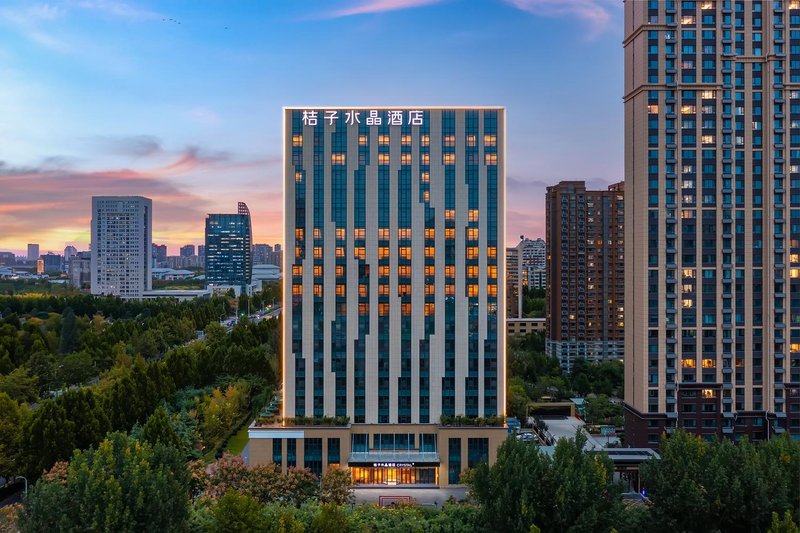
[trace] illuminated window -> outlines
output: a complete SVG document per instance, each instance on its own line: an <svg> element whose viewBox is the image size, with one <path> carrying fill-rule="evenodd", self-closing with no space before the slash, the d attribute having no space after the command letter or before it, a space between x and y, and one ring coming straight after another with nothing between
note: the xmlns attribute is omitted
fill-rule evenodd
<svg viewBox="0 0 800 533"><path fill-rule="evenodd" d="M477 278L478 276L478 266L472 265L468 266L467 267L467 278Z"/></svg>
<svg viewBox="0 0 800 533"><path fill-rule="evenodd" d="M449 134L443 136L443 146L448 147L454 147L455 145L455 135Z"/></svg>
<svg viewBox="0 0 800 533"><path fill-rule="evenodd" d="M703 135L702 134L701 139L702 144L714 144L715 142L715 136L713 135Z"/></svg>
<svg viewBox="0 0 800 533"><path fill-rule="evenodd" d="M303 144L303 138L302 134L294 134L292 137L292 143L293 147L301 147Z"/></svg>
<svg viewBox="0 0 800 533"><path fill-rule="evenodd" d="M488 134L484 135L484 146L487 147L493 147L497 145L497 138L496 134Z"/></svg>
<svg viewBox="0 0 800 533"><path fill-rule="evenodd" d="M476 284L468 284L467 287L467 296L470 297L478 297L479 293L479 286Z"/></svg>
<svg viewBox="0 0 800 533"><path fill-rule="evenodd" d="M497 277L497 266L493 266L491 265L487 267L487 277L490 279L496 279Z"/></svg>
<svg viewBox="0 0 800 533"><path fill-rule="evenodd" d="M695 269L682 269L682 276L685 278L695 278Z"/></svg>
<svg viewBox="0 0 800 533"><path fill-rule="evenodd" d="M355 247L354 250L354 258L362 260L366 260L366 248L364 247Z"/></svg>
<svg viewBox="0 0 800 533"><path fill-rule="evenodd" d="M335 249L335 255L337 258L341 258L345 257L345 247L337 246Z"/></svg>
<svg viewBox="0 0 800 533"><path fill-rule="evenodd" d="M695 24L695 17L692 15L685 15L681 17L681 24L684 25L691 25Z"/></svg>
<svg viewBox="0 0 800 533"><path fill-rule="evenodd" d="M684 114L695 114L696 112L696 106L692 105L682 105L681 108L681 113Z"/></svg>
<svg viewBox="0 0 800 533"><path fill-rule="evenodd" d="M454 165L455 163L455 153L443 153L443 164L446 165Z"/></svg>
<svg viewBox="0 0 800 533"><path fill-rule="evenodd" d="M378 248L378 258L381 259L388 258L389 256L389 248L383 246Z"/></svg>
<svg viewBox="0 0 800 533"><path fill-rule="evenodd" d="M389 153L379 153L378 156L378 164L381 165L388 165L390 162L390 157Z"/></svg>
<svg viewBox="0 0 800 533"><path fill-rule="evenodd" d="M497 285L495 284L491 284L487 285L487 293L489 297L496 297L497 295Z"/></svg>
<svg viewBox="0 0 800 533"><path fill-rule="evenodd" d="M301 296L302 294L302 284L293 284L292 289L292 294L295 296Z"/></svg>
<svg viewBox="0 0 800 533"><path fill-rule="evenodd" d="M322 247L314 247L314 258L317 259L322 259L323 256Z"/></svg>
<svg viewBox="0 0 800 533"><path fill-rule="evenodd" d="M431 246L429 247L425 247L424 254L425 252L425 257L430 258L436 257L435 256L435 247Z"/></svg>
<svg viewBox="0 0 800 533"><path fill-rule="evenodd" d="M387 303L379 303L378 306L379 316L389 316L389 304Z"/></svg>
<svg viewBox="0 0 800 533"><path fill-rule="evenodd" d="M478 228L467 228L467 240L474 241L474 240L478 240L479 232Z"/></svg>
<svg viewBox="0 0 800 533"><path fill-rule="evenodd" d="M479 220L479 210L477 209L470 209L468 212L468 221L471 222L478 222Z"/></svg>
<svg viewBox="0 0 800 533"><path fill-rule="evenodd" d="M336 296L340 297L344 297L345 295L346 288L345 284L337 284L335 290Z"/></svg>
<svg viewBox="0 0 800 533"><path fill-rule="evenodd" d="M485 165L488 166L496 166L497 164L497 154L491 153L486 153L485 156Z"/></svg>
<svg viewBox="0 0 800 533"><path fill-rule="evenodd" d="M681 364L682 368L692 368L690 369L696 368L696 363L695 359L682 359Z"/></svg>
<svg viewBox="0 0 800 533"><path fill-rule="evenodd" d="M491 246L487 248L487 257L491 259L497 258L496 257L497 251L497 247Z"/></svg>
<svg viewBox="0 0 800 533"><path fill-rule="evenodd" d="M390 141L390 135L388 134L379 134L378 137L378 144L381 145L389 145Z"/></svg>
<svg viewBox="0 0 800 533"><path fill-rule="evenodd" d="M295 258L298 259L302 258L303 256L303 248L299 247L295 248Z"/></svg>
<svg viewBox="0 0 800 533"><path fill-rule="evenodd" d="M467 134L466 143L469 148L470 147L475 147L476 145L476 135L472 134L468 135Z"/></svg>
<svg viewBox="0 0 800 533"><path fill-rule="evenodd" d="M384 277L389 277L390 267L387 265L381 265L383 266L379 266L379 277L383 278Z"/></svg>
<svg viewBox="0 0 800 533"><path fill-rule="evenodd" d="M335 231L335 238L338 240L344 240L346 237L345 228L336 228Z"/></svg>
<svg viewBox="0 0 800 533"><path fill-rule="evenodd" d="M401 312L402 316L411 316L411 304L409 303L404 303L402 304L401 305Z"/></svg>
<svg viewBox="0 0 800 533"><path fill-rule="evenodd" d="M339 278L343 278L345 275L344 265L337 265L335 268L335 277Z"/></svg>
<svg viewBox="0 0 800 533"><path fill-rule="evenodd" d="M454 239L455 237L455 228L445 228L445 239Z"/></svg>
<svg viewBox="0 0 800 533"><path fill-rule="evenodd" d="M430 181L430 172L426 171L422 171L424 172L421 172L420 177L421 183L429 183Z"/></svg>
<svg viewBox="0 0 800 533"><path fill-rule="evenodd" d="M426 153L422 153L421 155L420 153L420 164L423 165L430 165L430 154Z"/></svg>
<svg viewBox="0 0 800 533"><path fill-rule="evenodd" d="M314 228L313 233L314 240L315 239L320 239L321 237L321 233L320 228Z"/></svg>
<svg viewBox="0 0 800 533"><path fill-rule="evenodd" d="M411 165L412 163L412 154L410 153L402 153L401 156L401 165Z"/></svg>
<svg viewBox="0 0 800 533"><path fill-rule="evenodd" d="M399 254L400 258L405 259L411 259L411 247L399 247Z"/></svg>
<svg viewBox="0 0 800 533"><path fill-rule="evenodd" d="M364 146L366 146L368 143L368 136L364 134L360 134L362 135L359 135L359 145Z"/></svg>
<svg viewBox="0 0 800 533"><path fill-rule="evenodd" d="M398 277L406 278L411 277L411 266L407 265L401 265L399 266L398 267Z"/></svg>
<svg viewBox="0 0 800 533"><path fill-rule="evenodd" d="M421 146L430 146L430 135L428 134L423 134L422 133L420 142Z"/></svg>
<svg viewBox="0 0 800 533"><path fill-rule="evenodd" d="M425 228L424 233L425 240L426 239L434 239L435 237L435 229L433 228Z"/></svg>
<svg viewBox="0 0 800 533"><path fill-rule="evenodd" d="M446 266L445 267L445 276L448 278L455 278L455 266L453 265L448 265Z"/></svg>
<svg viewBox="0 0 800 533"><path fill-rule="evenodd" d="M359 297L360 297L364 298L368 296L368 285L366 284L359 284Z"/></svg>
<svg viewBox="0 0 800 533"><path fill-rule="evenodd" d="M426 265L424 271L426 277L431 277L435 276L436 272L435 267L434 265Z"/></svg>
<svg viewBox="0 0 800 533"><path fill-rule="evenodd" d="M387 284L379 284L378 287L378 292L379 296L388 296L389 294L389 285Z"/></svg>
<svg viewBox="0 0 800 533"><path fill-rule="evenodd" d="M344 153L332 153L331 156L331 164L334 165L345 165L346 158L346 154Z"/></svg>
<svg viewBox="0 0 800 533"><path fill-rule="evenodd" d="M790 351L793 352L800 352L800 343L791 343L790 346Z"/></svg>
<svg viewBox="0 0 800 533"><path fill-rule="evenodd" d="M355 240L364 240L366 237L366 232L365 228L354 228L354 235L353 235Z"/></svg>
<svg viewBox="0 0 800 533"><path fill-rule="evenodd" d="M389 238L389 229L387 228L379 228L378 233L378 238L381 240L388 240Z"/></svg>
<svg viewBox="0 0 800 533"><path fill-rule="evenodd" d="M795 263L800 262L800 254L799 254L794 253L790 254L790 262Z"/></svg>
<svg viewBox="0 0 800 533"><path fill-rule="evenodd" d="M323 275L323 266L321 265L315 265L313 268L313 273L314 277L322 277Z"/></svg>
<svg viewBox="0 0 800 533"><path fill-rule="evenodd" d="M293 277L301 277L303 274L303 269L302 265L293 265L292 268L292 273Z"/></svg>
<svg viewBox="0 0 800 533"><path fill-rule="evenodd" d="M701 10L706 10L713 9L715 4L711 1L703 1L700 6Z"/></svg>
<svg viewBox="0 0 800 533"><path fill-rule="evenodd" d="M407 146L411 146L412 142L412 136L409 134L402 134L401 137L401 145Z"/></svg>
<svg viewBox="0 0 800 533"><path fill-rule="evenodd" d="M792 268L789 270L790 278L796 278L800 277L800 269L796 268Z"/></svg>
<svg viewBox="0 0 800 533"><path fill-rule="evenodd" d="M300 240L304 239L304 229L302 228L296 228L295 233L295 238Z"/></svg>
<svg viewBox="0 0 800 533"><path fill-rule="evenodd" d="M448 296L454 296L455 294L455 285L453 284L446 284L445 287L445 295Z"/></svg>
<svg viewBox="0 0 800 533"><path fill-rule="evenodd" d="M713 90L706 90L701 92L701 98L704 99L714 99L715 97L715 91Z"/></svg>
<svg viewBox="0 0 800 533"><path fill-rule="evenodd" d="M398 239L404 240L408 240L412 238L411 228L398 228Z"/></svg>
<svg viewBox="0 0 800 533"><path fill-rule="evenodd" d="M298 170L295 174L295 177L296 183L301 183L303 180L303 173L299 171Z"/></svg>
<svg viewBox="0 0 800 533"><path fill-rule="evenodd" d="M322 297L323 295L323 288L322 284L315 284L314 287L314 296L317 297Z"/></svg>
<svg viewBox="0 0 800 533"><path fill-rule="evenodd" d="M707 399L712 398L716 398L716 391L712 389L702 389L701 392L701 397Z"/></svg>
<svg viewBox="0 0 800 533"><path fill-rule="evenodd" d="M358 310L359 308L359 315L361 316L365 316L369 315L369 303L359 303Z"/></svg>
<svg viewBox="0 0 800 533"><path fill-rule="evenodd" d="M423 191L423 201L427 203L428 202L430 201L430 193L428 190L424 190L426 191Z"/></svg>
<svg viewBox="0 0 800 533"><path fill-rule="evenodd" d="M658 105L652 104L654 105L648 105L648 113L653 114L657 114L659 110L659 109Z"/></svg>
<svg viewBox="0 0 800 533"><path fill-rule="evenodd" d="M692 308L694 305L694 301L691 299L683 299L682 302L682 307L685 308Z"/></svg>
<svg viewBox="0 0 800 533"><path fill-rule="evenodd" d="M454 221L455 219L455 210L453 209L446 209L445 212L445 220L448 221Z"/></svg>
<svg viewBox="0 0 800 533"><path fill-rule="evenodd" d="M435 294L435 285L431 283L425 285L425 288L424 293L429 296Z"/></svg>
<svg viewBox="0 0 800 533"><path fill-rule="evenodd" d="M467 247L466 250L466 256L467 260L471 260L478 259L479 254L478 247Z"/></svg>
<svg viewBox="0 0 800 533"><path fill-rule="evenodd" d="M435 313L435 304L433 303L425 303L424 308L424 312L425 316L433 316Z"/></svg>
<svg viewBox="0 0 800 533"><path fill-rule="evenodd" d="M713 359L703 359L702 362L702 368L716 368L716 361Z"/></svg>

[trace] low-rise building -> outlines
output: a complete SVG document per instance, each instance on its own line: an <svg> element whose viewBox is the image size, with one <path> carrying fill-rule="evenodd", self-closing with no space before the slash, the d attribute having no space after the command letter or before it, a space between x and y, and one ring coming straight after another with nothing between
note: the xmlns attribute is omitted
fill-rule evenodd
<svg viewBox="0 0 800 533"><path fill-rule="evenodd" d="M507 331L508 337L523 336L535 332L546 333L546 318L506 318Z"/></svg>

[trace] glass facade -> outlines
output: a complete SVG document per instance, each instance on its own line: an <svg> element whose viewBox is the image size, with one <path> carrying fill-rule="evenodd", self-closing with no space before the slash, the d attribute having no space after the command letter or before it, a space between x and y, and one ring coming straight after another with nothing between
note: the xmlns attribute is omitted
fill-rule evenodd
<svg viewBox="0 0 800 533"><path fill-rule="evenodd" d="M250 214L246 204L240 202L237 214L210 214L206 219L205 244L206 284L211 285L227 285L239 287L243 289L251 283L252 269L252 239Z"/></svg>
<svg viewBox="0 0 800 533"><path fill-rule="evenodd" d="M441 415L494 416L504 414L503 328L498 316L504 305L503 225L504 117L503 109L341 109L286 109L286 226L286 269L292 274L284 276L285 408L285 416L346 416L354 423L404 424L437 423Z"/></svg>

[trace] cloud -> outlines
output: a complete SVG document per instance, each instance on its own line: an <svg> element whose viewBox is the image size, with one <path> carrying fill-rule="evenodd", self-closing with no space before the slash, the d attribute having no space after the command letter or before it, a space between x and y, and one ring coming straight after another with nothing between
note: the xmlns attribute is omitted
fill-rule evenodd
<svg viewBox="0 0 800 533"><path fill-rule="evenodd" d="M518 9L538 16L553 17L577 17L588 23L596 31L601 31L608 27L612 19L612 14L609 9L619 3L614 0L504 0Z"/></svg>
<svg viewBox="0 0 800 533"><path fill-rule="evenodd" d="M8 7L0 9L0 23L12 28L33 42L41 46L60 53L70 52L71 47L68 43L54 35L51 31L46 31L43 27L61 18L66 14L66 10L60 5L46 4L36 4L24 7Z"/></svg>
<svg viewBox="0 0 800 533"><path fill-rule="evenodd" d="M133 21L152 20L164 17L159 13L131 5L125 2L113 0L76 0L71 3L79 8L97 12Z"/></svg>
<svg viewBox="0 0 800 533"><path fill-rule="evenodd" d="M136 135L134 136L103 136L92 139L92 143L100 152L112 155L137 157L146 157L158 154L163 151L161 140L154 136L148 135Z"/></svg>
<svg viewBox="0 0 800 533"><path fill-rule="evenodd" d="M324 15L325 18L335 18L358 15L373 14L426 6L443 2L445 0L366 0L338 10L332 11Z"/></svg>

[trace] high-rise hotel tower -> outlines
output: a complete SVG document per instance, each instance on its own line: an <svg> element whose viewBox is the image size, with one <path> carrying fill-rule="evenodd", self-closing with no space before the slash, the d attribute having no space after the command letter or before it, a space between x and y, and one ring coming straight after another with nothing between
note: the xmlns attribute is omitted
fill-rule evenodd
<svg viewBox="0 0 800 533"><path fill-rule="evenodd" d="M661 435L682 428L707 437L766 439L783 432L800 433L800 1L762 0L639 0L625 2L625 277L626 440L634 446L657 445Z"/></svg>
<svg viewBox="0 0 800 533"><path fill-rule="evenodd" d="M494 460L497 447L505 436L504 217L504 110L500 108L395 108L285 108L285 192L283 421L289 427L251 426L251 462L275 461L285 466L305 466L320 474L331 465L349 465L355 484L459 484L461 471L485 459Z"/></svg>

